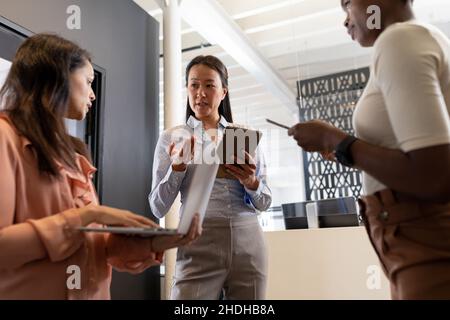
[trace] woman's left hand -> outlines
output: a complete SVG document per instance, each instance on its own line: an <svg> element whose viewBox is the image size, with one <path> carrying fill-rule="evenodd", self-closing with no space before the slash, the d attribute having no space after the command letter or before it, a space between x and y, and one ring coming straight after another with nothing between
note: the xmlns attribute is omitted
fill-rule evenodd
<svg viewBox="0 0 450 320"><path fill-rule="evenodd" d="M236 165L225 164L226 171L237 179L243 185L248 189L253 190L257 190L259 185L259 181L256 177L256 165L254 160L248 152L244 151L246 160L245 163ZM244 162L240 159L235 158L240 162Z"/></svg>
<svg viewBox="0 0 450 320"><path fill-rule="evenodd" d="M186 235L160 235L148 238L132 237L121 235L112 234L108 236L106 242L107 262L119 271L137 274L142 272L149 267L162 264L164 251L173 248L190 244L196 240L202 233L202 228L200 224L200 218L198 214L195 214L190 227Z"/></svg>
<svg viewBox="0 0 450 320"><path fill-rule="evenodd" d="M151 238L147 238L131 237L122 235L110 234L107 240L107 259L109 264L113 266L117 270L123 272L128 272L132 274L139 274L149 267L162 264L163 252L153 252L152 247Z"/></svg>
<svg viewBox="0 0 450 320"><path fill-rule="evenodd" d="M178 234L176 235L166 235L156 236L152 238L152 250L158 252L163 252L166 250L171 249L177 247L190 245L200 237L202 233L202 227L200 223L200 217L198 213L196 213L193 218L189 229L187 233L183 235Z"/></svg>
<svg viewBox="0 0 450 320"><path fill-rule="evenodd" d="M303 123L299 123L288 130L288 135L293 137L301 148L308 152L319 152L323 154L330 154L335 150L337 145L348 135L343 131L326 122L319 120L313 120Z"/></svg>

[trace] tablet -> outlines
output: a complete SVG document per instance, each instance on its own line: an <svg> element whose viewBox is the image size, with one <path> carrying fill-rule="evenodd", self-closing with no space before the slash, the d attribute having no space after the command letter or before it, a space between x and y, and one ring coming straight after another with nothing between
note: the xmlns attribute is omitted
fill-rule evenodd
<svg viewBox="0 0 450 320"><path fill-rule="evenodd" d="M200 219L200 225L202 224L210 197L219 166L219 164L197 164L192 166L192 178L191 183L188 187L186 201L181 205L180 220L178 229L154 228L119 227L115 226L95 227L79 227L78 230L86 232L98 232L120 234L132 236L137 236L148 237L162 235L187 234L189 230L191 223L195 213L199 213Z"/></svg>
<svg viewBox="0 0 450 320"><path fill-rule="evenodd" d="M124 235L133 236L150 237L158 235L175 235L179 233L176 229L154 228L148 228L126 227L120 227L106 226L104 227L79 227L78 230L86 232L107 233L120 234Z"/></svg>
<svg viewBox="0 0 450 320"><path fill-rule="evenodd" d="M229 126L224 129L224 133L221 141L217 149L217 154L221 164L243 164L248 162L245 158L244 150L254 158L255 157L256 149L262 137L262 132L255 130L237 127L233 127ZM239 160L236 163L235 157Z"/></svg>
<svg viewBox="0 0 450 320"><path fill-rule="evenodd" d="M255 159L256 149L261 139L262 135L260 131L236 127L229 127L224 128L224 134L222 140L217 148L217 155L219 160L220 166L217 174L217 178L236 179L233 175L229 174L222 165L227 164L237 165L247 163L243 149L247 152ZM236 164L235 156L242 160Z"/></svg>
<svg viewBox="0 0 450 320"><path fill-rule="evenodd" d="M188 187L186 200L182 204L180 214L180 222L178 228L178 233L185 234L188 232L191 222L195 213L199 213L200 217L200 225L202 224L212 191L219 166L219 164L193 164L193 176L190 184Z"/></svg>

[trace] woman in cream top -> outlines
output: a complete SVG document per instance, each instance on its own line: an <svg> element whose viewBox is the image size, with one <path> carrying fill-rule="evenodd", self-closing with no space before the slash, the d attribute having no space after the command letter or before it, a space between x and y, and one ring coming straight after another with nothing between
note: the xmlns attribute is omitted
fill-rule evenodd
<svg viewBox="0 0 450 320"><path fill-rule="evenodd" d="M435 27L414 20L413 0L341 0L346 16L345 25L351 37L365 47L374 46L374 52L371 67L371 75L366 88L355 109L353 121L357 139L326 123L316 120L294 126L289 132L306 151L319 151L328 158L359 169L363 172L364 196L359 201L361 212L370 239L391 285L392 299L450 299L450 180L450 43L448 38ZM377 5L380 10L380 29L370 29L367 22L370 5Z"/></svg>

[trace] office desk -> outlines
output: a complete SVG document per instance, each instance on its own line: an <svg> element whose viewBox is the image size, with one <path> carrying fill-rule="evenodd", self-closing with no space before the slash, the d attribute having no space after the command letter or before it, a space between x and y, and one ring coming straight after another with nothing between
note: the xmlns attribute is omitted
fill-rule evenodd
<svg viewBox="0 0 450 320"><path fill-rule="evenodd" d="M378 259L370 243L364 227L347 227L343 228L309 229L277 231L270 231L264 232L266 241L268 246L269 260L267 299L390 299L389 284L379 265Z"/></svg>

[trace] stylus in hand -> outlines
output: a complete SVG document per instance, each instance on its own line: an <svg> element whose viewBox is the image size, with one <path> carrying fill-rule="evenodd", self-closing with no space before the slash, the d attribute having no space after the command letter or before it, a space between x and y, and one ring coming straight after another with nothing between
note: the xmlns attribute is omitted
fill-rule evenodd
<svg viewBox="0 0 450 320"><path fill-rule="evenodd" d="M289 129L291 128L287 126L276 122L272 120L268 119L266 119L266 121L272 124L282 128L290 130Z"/></svg>

